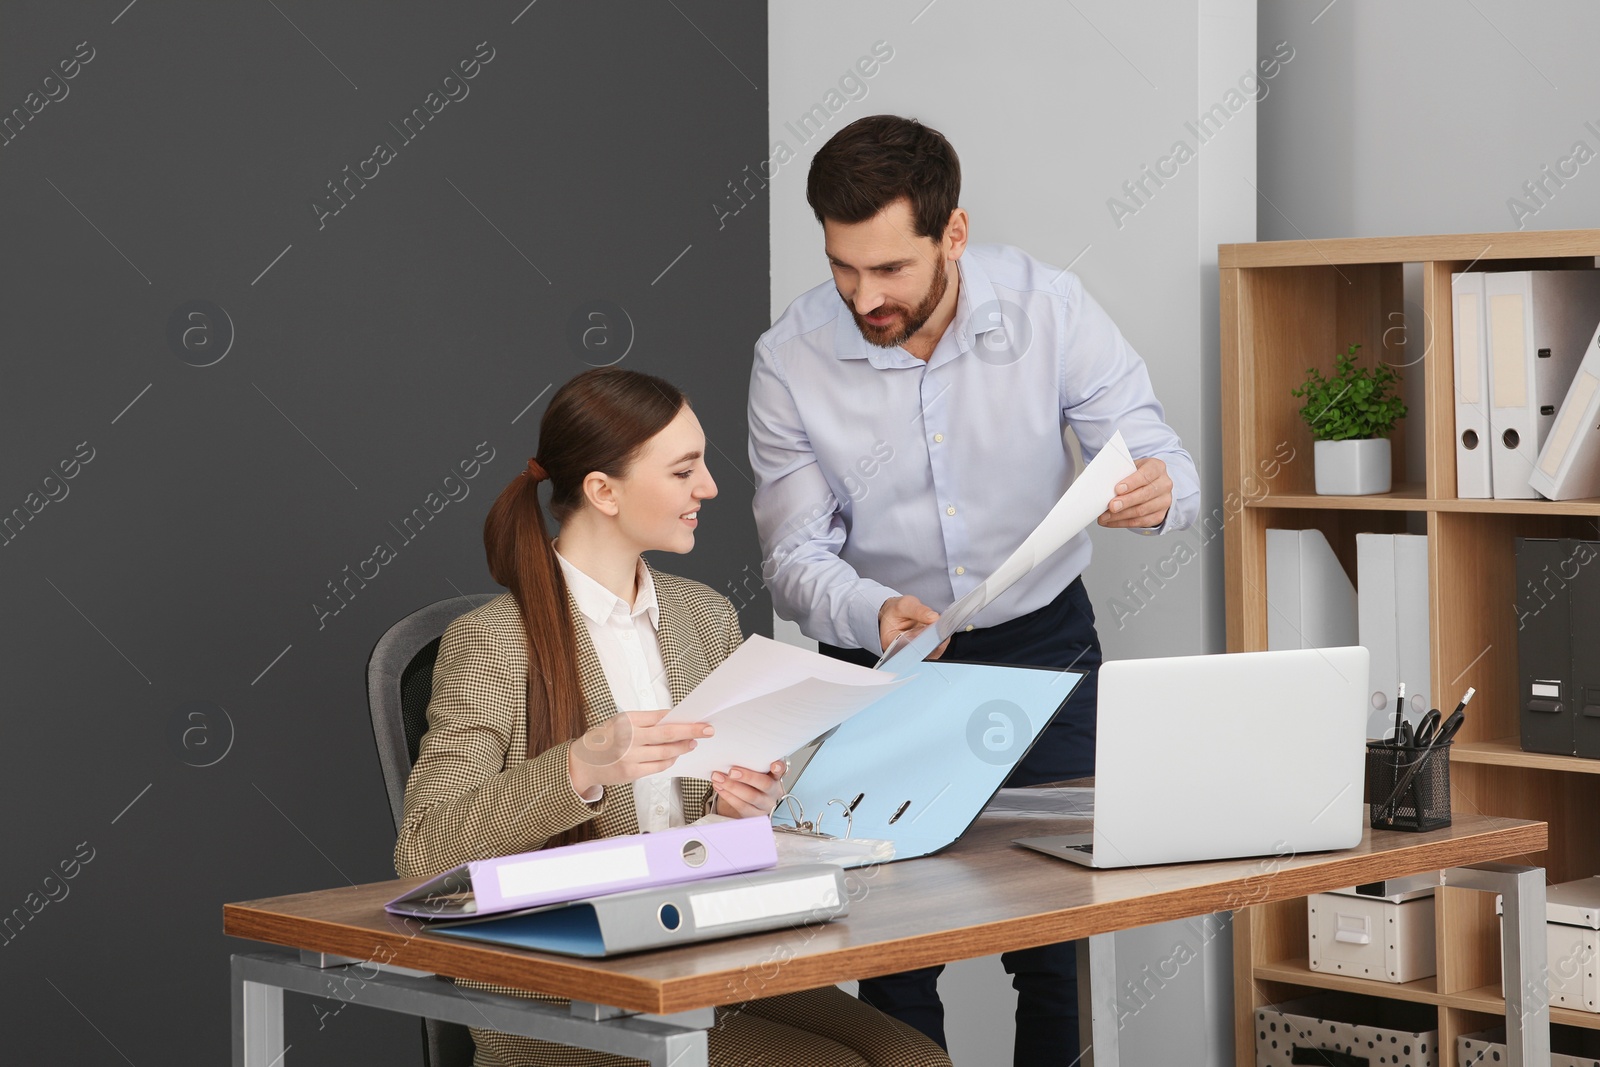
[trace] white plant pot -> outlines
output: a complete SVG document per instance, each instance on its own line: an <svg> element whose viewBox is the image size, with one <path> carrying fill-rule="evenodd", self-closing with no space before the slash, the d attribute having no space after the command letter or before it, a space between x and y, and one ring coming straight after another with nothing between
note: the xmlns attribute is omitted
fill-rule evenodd
<svg viewBox="0 0 1600 1067"><path fill-rule="evenodd" d="M1369 495L1389 492L1391 488L1391 446L1387 438L1314 442L1315 489L1319 495Z"/></svg>

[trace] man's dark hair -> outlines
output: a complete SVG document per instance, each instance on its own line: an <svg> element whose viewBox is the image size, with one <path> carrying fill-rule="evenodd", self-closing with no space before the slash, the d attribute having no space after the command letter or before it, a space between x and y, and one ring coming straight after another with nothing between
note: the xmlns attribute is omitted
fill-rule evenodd
<svg viewBox="0 0 1600 1067"><path fill-rule="evenodd" d="M811 164L807 182L807 200L820 224L826 219L846 223L865 222L897 199L909 198L917 236L940 240L960 197L960 164L955 150L941 133L913 119L890 115L862 117L839 131L818 151Z"/></svg>

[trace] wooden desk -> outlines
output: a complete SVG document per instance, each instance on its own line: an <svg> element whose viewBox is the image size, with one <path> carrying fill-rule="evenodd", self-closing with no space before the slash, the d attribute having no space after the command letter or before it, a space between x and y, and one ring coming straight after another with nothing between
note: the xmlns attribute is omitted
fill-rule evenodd
<svg viewBox="0 0 1600 1067"><path fill-rule="evenodd" d="M572 1016L535 1001L517 1003L582 1025L557 1027L588 1046L662 1061L704 1065L704 1033L713 1006L962 959L1089 936L1416 873L1485 863L1546 848L1545 823L1466 815L1447 828L1422 835L1368 830L1359 847L1341 852L1105 871L1088 870L1010 844L1015 837L1084 830L1084 821L982 818L958 843L937 856L852 871L850 914L831 923L604 960L587 960L431 937L417 923L385 914L381 904L420 880L375 883L225 905L225 933L333 957L334 964L367 961L362 976L331 996L476 1025L562 1040L533 1020L508 1028L497 997L491 1014L484 997L451 987L427 1011L385 1003L385 988L423 992L435 979L393 974L395 967L558 994L576 1001ZM281 1025L273 1048L271 994L287 987L314 994L337 985L311 963L284 964L308 972L289 984L276 984L290 972L268 969L277 956L235 956L235 1065L263 1067L281 1054ZM1114 1037L1096 1004L1094 1039L1098 1063L1114 1062ZM1539 872L1536 920L1543 929L1543 872ZM657 1022L623 1013L690 1014ZM607 1026L628 1039L602 1045ZM654 1043L636 1040L646 1030Z"/></svg>

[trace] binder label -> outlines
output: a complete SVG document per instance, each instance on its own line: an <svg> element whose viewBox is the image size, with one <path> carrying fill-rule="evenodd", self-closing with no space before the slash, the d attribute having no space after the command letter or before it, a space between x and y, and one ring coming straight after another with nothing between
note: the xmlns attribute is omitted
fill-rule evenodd
<svg viewBox="0 0 1600 1067"><path fill-rule="evenodd" d="M689 901L697 929L701 930L778 915L794 914L835 907L840 904L836 875L830 873L779 884L746 886L737 888L690 894Z"/></svg>
<svg viewBox="0 0 1600 1067"><path fill-rule="evenodd" d="M612 883L647 878L651 871L643 844L582 853L577 855L536 857L521 862L501 865L497 870L499 892L503 899L513 900L519 897L561 890L599 888Z"/></svg>
<svg viewBox="0 0 1600 1067"><path fill-rule="evenodd" d="M1489 298L1492 374L1492 395L1494 408L1524 408L1527 403L1527 378L1523 297L1520 293L1494 294Z"/></svg>
<svg viewBox="0 0 1600 1067"><path fill-rule="evenodd" d="M1555 478L1571 444L1578 432L1580 426L1585 423L1590 404L1600 380L1588 372L1580 372L1570 389L1562 409L1559 421L1546 443L1539 459L1539 470L1550 478Z"/></svg>
<svg viewBox="0 0 1600 1067"><path fill-rule="evenodd" d="M1456 387L1458 398L1462 403L1481 404L1480 370L1483 357L1480 346L1478 294L1464 292L1458 295L1459 322L1456 327L1459 357L1456 367Z"/></svg>

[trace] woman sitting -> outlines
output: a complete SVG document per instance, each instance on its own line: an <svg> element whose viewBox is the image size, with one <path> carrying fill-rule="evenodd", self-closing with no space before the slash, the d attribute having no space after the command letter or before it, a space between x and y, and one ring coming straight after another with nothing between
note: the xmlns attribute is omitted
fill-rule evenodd
<svg viewBox="0 0 1600 1067"><path fill-rule="evenodd" d="M736 612L727 599L700 583L656 571L641 558L642 551L690 552L702 502L715 496L700 425L681 392L660 378L607 367L582 373L556 392L541 423L537 457L498 495L484 525L489 574L509 591L455 619L441 637L420 753L408 781L394 864L401 877L433 875L466 862L596 838L681 826L706 814L768 818L781 794L782 762L759 770L736 767L705 780L685 778L638 779L667 769L712 728L704 724L661 724L660 719L743 641ZM949 1058L921 1033L830 986L719 1007L707 1041L713 1067L829 1065L949 1067ZM643 1062L475 1028L475 1067L614 1067ZM548 478L559 540L550 540L539 496L539 484ZM552 1000L559 998L461 980L460 985Z"/></svg>

